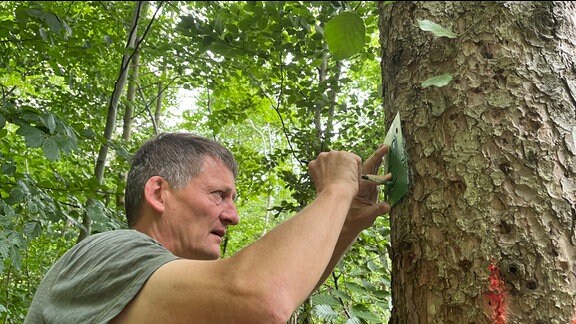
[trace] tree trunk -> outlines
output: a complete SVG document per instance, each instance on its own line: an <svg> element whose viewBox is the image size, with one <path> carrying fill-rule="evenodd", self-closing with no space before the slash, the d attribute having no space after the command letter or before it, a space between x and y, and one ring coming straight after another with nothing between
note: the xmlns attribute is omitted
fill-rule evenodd
<svg viewBox="0 0 576 324"><path fill-rule="evenodd" d="M103 183L105 163L107 158L108 148L112 138L116 125L117 107L121 97L126 83L130 61L137 48L135 48L137 36L138 24L142 10L146 2L140 1L135 4L135 10L133 15L131 24L128 30L128 38L126 47L126 51L123 56L118 80L116 81L109 105L108 110L104 138L105 143L101 145L95 168L95 178L99 184Z"/></svg>
<svg viewBox="0 0 576 324"><path fill-rule="evenodd" d="M397 2L392 5L380 4L383 95L386 116L394 116L399 110L408 153L411 184L409 194L391 211L392 309L391 323L570 323L576 316L576 255L574 226L576 217L576 147L575 143L576 89L574 62L576 31L576 6L568 2L435 2ZM458 38L438 37L419 28L419 20L430 20L456 33ZM423 87L420 82L445 73L451 74L454 80L444 87Z"/></svg>
<svg viewBox="0 0 576 324"><path fill-rule="evenodd" d="M156 134L158 134L160 129L161 119L160 121L162 110L163 95L164 89L164 84L161 80L158 84L157 89L157 96L155 109L154 114L153 122L155 133ZM165 74L163 71L162 75L163 79ZM164 70L165 72L165 67Z"/></svg>
<svg viewBox="0 0 576 324"><path fill-rule="evenodd" d="M94 170L94 177L98 184L103 184L104 180L104 171L107 158L108 150L116 125L117 107L123 92L127 77L128 71L128 67L132 53L132 51L124 53L120 70L120 74L118 79L114 86L114 88L108 108L104 136L104 143L101 145ZM137 29L142 7L146 2L140 1L135 4L135 9L132 17L132 21L128 31L128 37L126 49L135 49L135 45L137 34ZM82 224L83 226L80 230L77 240L78 243L91 234L91 225L92 221L86 210L82 216ZM93 204L92 199L88 199L86 206Z"/></svg>

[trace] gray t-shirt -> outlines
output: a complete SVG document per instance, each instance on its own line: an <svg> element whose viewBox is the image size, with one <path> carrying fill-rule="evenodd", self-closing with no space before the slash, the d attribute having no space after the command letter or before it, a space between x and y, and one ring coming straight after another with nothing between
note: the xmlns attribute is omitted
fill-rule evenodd
<svg viewBox="0 0 576 324"><path fill-rule="evenodd" d="M135 230L118 230L92 235L67 252L52 266L39 286L24 323L36 324L43 323L107 323L121 312L140 290L151 275L161 266L178 258L152 238Z"/></svg>

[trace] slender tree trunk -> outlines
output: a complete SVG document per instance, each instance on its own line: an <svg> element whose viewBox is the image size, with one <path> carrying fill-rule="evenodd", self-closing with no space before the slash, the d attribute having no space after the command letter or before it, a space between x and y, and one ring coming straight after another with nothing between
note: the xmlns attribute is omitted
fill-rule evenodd
<svg viewBox="0 0 576 324"><path fill-rule="evenodd" d="M126 144L130 143L134 110L136 104L135 100L139 73L139 65L140 55L139 51L136 51L130 65L130 77L128 81L128 85L126 103L123 119L123 124L122 141ZM123 192L118 192L116 196L116 206L119 210L123 210L125 205L125 196ZM128 171L124 171L119 174L119 179L120 183L126 183Z"/></svg>
<svg viewBox="0 0 576 324"><path fill-rule="evenodd" d="M318 78L320 88L326 89L327 96L324 100L317 103L314 113L314 123L316 130L316 138L317 142L316 147L319 151L326 151L330 150L332 140L334 125L334 116L337 103L337 95L341 84L339 84L342 64L340 62L336 62L334 67L330 68L328 66L328 51L326 46L326 52L323 57L322 63L318 69Z"/></svg>
<svg viewBox="0 0 576 324"><path fill-rule="evenodd" d="M108 109L104 135L104 142L100 148L94 171L96 182L103 185L105 164L107 158L108 148L114 132L116 125L117 107L123 92L127 77L130 60L132 52L128 50L123 56L119 77L114 87ZM138 22L145 2L140 1L135 3L135 8L131 24L128 31L127 49L134 49L136 43ZM91 218L85 211L82 217L83 228L80 231L77 241L78 243L91 234ZM90 199L85 205L89 206L93 203Z"/></svg>
<svg viewBox="0 0 576 324"><path fill-rule="evenodd" d="M130 143L132 130L132 125L135 107L136 107L136 95L139 84L140 49L135 50L130 65L127 91L126 94L126 104L123 119L123 126L122 139L125 144ZM125 197L123 191L122 193L117 194L116 205L119 210L123 210L125 205ZM149 6L149 2L144 2L140 9L141 11L140 16L145 17L147 11ZM119 178L122 183L126 182L128 172L120 172ZM142 36L137 38L141 40Z"/></svg>
<svg viewBox="0 0 576 324"><path fill-rule="evenodd" d="M576 240L574 229L576 214L576 148L574 136L576 129L576 86L574 54L576 49L576 6L569 2L435 2L397 2L392 5L380 3L383 95L386 116L392 116L400 110L408 152L411 184L409 194L391 211L391 258L393 262L392 283L393 309L390 323L572 323L576 313ZM418 20L430 20L458 34L457 38L438 37L419 28ZM422 87L420 82L445 73L453 75L453 81L444 87Z"/></svg>
<svg viewBox="0 0 576 324"><path fill-rule="evenodd" d="M141 10L145 3L144 1L135 2L135 9L129 29L127 44L126 49L128 50L123 57L119 77L114 86L114 88L109 105L104 136L105 143L103 143L100 149L95 170L95 177L99 184L103 182L105 164L107 156L109 145L116 126L117 107L123 92L126 83L128 72L128 67L133 54L135 54L130 50L134 50L137 37L138 23L142 10Z"/></svg>
<svg viewBox="0 0 576 324"><path fill-rule="evenodd" d="M124 142L129 142L131 137L132 125L135 103L135 99L138 85L139 71L139 66L140 54L138 50L134 54L130 67L130 77L128 81L127 98L127 102L124 114L123 123L123 129L122 138Z"/></svg>
<svg viewBox="0 0 576 324"><path fill-rule="evenodd" d="M163 98L164 84L163 82L159 82L157 88L157 96L154 114L154 119L155 131L156 135L159 132L161 120ZM165 67L164 70L162 74L163 80L165 73Z"/></svg>

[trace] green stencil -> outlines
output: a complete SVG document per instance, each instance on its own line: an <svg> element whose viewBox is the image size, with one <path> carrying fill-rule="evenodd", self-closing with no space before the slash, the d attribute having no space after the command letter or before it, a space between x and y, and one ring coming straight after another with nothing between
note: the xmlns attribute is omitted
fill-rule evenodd
<svg viewBox="0 0 576 324"><path fill-rule="evenodd" d="M386 200L393 206L408 192L409 179L408 170L408 161L404 139L401 127L400 114L397 113L387 133L384 143L389 146L389 151L387 155L384 159L384 174L392 172L392 180L385 187Z"/></svg>

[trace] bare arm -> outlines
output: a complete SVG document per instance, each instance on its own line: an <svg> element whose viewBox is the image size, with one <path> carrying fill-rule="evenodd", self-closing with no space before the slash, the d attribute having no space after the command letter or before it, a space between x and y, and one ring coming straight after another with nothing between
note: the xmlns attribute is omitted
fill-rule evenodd
<svg viewBox="0 0 576 324"><path fill-rule="evenodd" d="M153 274L138 295L115 320L122 323L171 322L220 323L285 323L291 314L312 291L330 262L351 204L359 189L360 158L353 154L342 152L321 153L318 159L310 163L310 173L316 185L318 196L309 206L270 232L262 238L228 259L212 261L178 260L164 265Z"/></svg>
<svg viewBox="0 0 576 324"><path fill-rule="evenodd" d="M356 240L361 231L373 225L377 217L385 214L390 211L390 205L387 203L377 203L378 193L376 184L366 181L362 181L357 195L354 199L351 205L346 220L339 237L330 261L316 287L319 288L330 275L348 249ZM381 164L383 157L389 152L389 147L382 145L364 162L362 169L362 174L376 174ZM391 180L393 176L390 174L385 175Z"/></svg>

